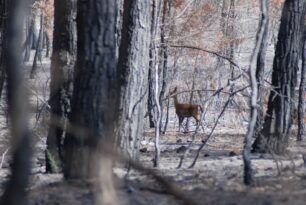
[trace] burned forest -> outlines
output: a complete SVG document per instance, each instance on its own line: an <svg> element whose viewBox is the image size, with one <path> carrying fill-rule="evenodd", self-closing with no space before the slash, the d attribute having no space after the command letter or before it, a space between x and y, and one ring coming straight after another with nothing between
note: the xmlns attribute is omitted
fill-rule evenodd
<svg viewBox="0 0 306 205"><path fill-rule="evenodd" d="M72 0L0 0L0 205L182 205L273 205L304 205L306 200L306 65L306 0Z"/></svg>

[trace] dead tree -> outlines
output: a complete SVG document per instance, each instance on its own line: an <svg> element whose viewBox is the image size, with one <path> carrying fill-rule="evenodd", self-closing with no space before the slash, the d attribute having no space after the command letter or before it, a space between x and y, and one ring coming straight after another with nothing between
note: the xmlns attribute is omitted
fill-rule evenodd
<svg viewBox="0 0 306 205"><path fill-rule="evenodd" d="M163 1L161 18L160 35L160 47L159 56L160 60L159 67L161 78L161 82L159 98L160 110L160 119L161 117L160 124L160 131L162 128L162 124L164 105L163 98L164 100L166 89L167 89L167 85L169 81L168 72L169 74L168 63L168 42L166 39L168 33L166 25L166 21L169 20L171 11L170 12L171 6L171 4L169 0L161 0Z"/></svg>
<svg viewBox="0 0 306 205"><path fill-rule="evenodd" d="M306 86L306 64L305 66L306 50L305 44L306 38L306 30L304 30L303 43L304 43L302 55L302 60L301 77L299 89L299 93L298 110L298 131L297 140L299 141L303 140L303 139L305 135L305 117L304 119L305 111L305 100L306 90L305 92Z"/></svg>
<svg viewBox="0 0 306 205"><path fill-rule="evenodd" d="M76 0L66 0L68 1L55 0L54 5L55 9L53 43L53 49L51 63L51 74L50 93L49 102L51 109L51 116L50 118L51 122L49 128L47 139L47 148L45 152L46 162L46 172L60 172L62 168L62 142L65 135L65 131L62 127L56 126L57 123L66 124L68 116L70 112L70 102L72 93L73 67L75 63L76 53L76 35L75 37L76 27L75 21L76 13Z"/></svg>
<svg viewBox="0 0 306 205"><path fill-rule="evenodd" d="M6 38L7 34L7 20L8 8L8 4L7 0L0 0L0 99L1 99L5 81L5 65L6 67L5 53L4 51L7 46L7 42Z"/></svg>
<svg viewBox="0 0 306 205"><path fill-rule="evenodd" d="M256 79L258 87L258 113L256 123L254 130L254 137L257 138L258 134L259 136L264 122L264 108L263 110L264 104L264 92L263 88L264 80L265 62L266 58L266 53L268 45L268 41L269 23L269 15L266 15L260 19L259 27L261 27L264 21L265 23L263 34L263 38L258 52L256 68ZM266 5L267 11L268 13L269 11L269 5L270 4Z"/></svg>
<svg viewBox="0 0 306 205"><path fill-rule="evenodd" d="M293 114L295 89L297 78L298 63L301 57L303 41L304 22L306 1L302 0L286 0L284 4L282 14L280 26L273 65L272 80L272 89L269 98L268 107L262 131L254 143L253 150L259 152L271 152L279 154L283 154L286 148L287 148L290 134Z"/></svg>
<svg viewBox="0 0 306 205"><path fill-rule="evenodd" d="M266 18L268 14L267 9L267 0L261 0L261 7L262 17L261 21L260 26L257 33L256 38L255 48L253 50L250 62L249 71L249 75L251 87L251 97L250 101L251 109L250 120L247 133L245 138L244 145L243 155L244 167L244 184L249 185L253 183L252 171L250 158L251 144L252 138L254 134L257 118L258 106L257 102L258 98L258 87L256 75L256 65L260 49L264 40L263 36L264 36L266 26L267 22L267 18Z"/></svg>
<svg viewBox="0 0 306 205"><path fill-rule="evenodd" d="M154 128L155 126L154 122L153 109L155 103L154 102L154 66L156 62L155 61L155 54L154 47L156 42L155 41L155 29L156 11L157 7L156 2L156 0L153 0L152 2L151 21L150 25L151 25L150 33L151 35L149 53L149 62L148 81L148 96L147 101L148 99L147 105L147 109L149 120L149 126L150 128Z"/></svg>
<svg viewBox="0 0 306 205"><path fill-rule="evenodd" d="M36 45L36 49L33 61L32 70L31 68L30 77L32 79L34 79L37 73L37 61L41 61L42 59L42 51L43 37L43 33L44 27L43 29L44 19L43 14L41 14L40 19L40 27L39 34Z"/></svg>

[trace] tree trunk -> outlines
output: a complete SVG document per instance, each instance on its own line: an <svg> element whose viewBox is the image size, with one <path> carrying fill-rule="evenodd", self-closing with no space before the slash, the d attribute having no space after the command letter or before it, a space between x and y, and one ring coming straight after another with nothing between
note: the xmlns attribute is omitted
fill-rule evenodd
<svg viewBox="0 0 306 205"><path fill-rule="evenodd" d="M147 110L149 118L149 126L150 128L154 128L155 127L154 120L153 112L154 102L154 66L156 62L155 61L155 55L153 47L154 47L155 41L154 37L155 31L156 2L155 0L152 1L151 24L150 22L151 28L150 33L151 35L149 53L149 63L148 82L148 95Z"/></svg>
<svg viewBox="0 0 306 205"><path fill-rule="evenodd" d="M160 124L160 129L162 129L162 124L164 105L163 98L165 97L165 93L167 88L167 83L169 82L168 75L168 68L167 64L168 60L168 43L166 40L166 33L167 35L166 26L166 21L170 16L170 9L169 5L168 0L163 0L163 7L161 23L160 30L161 43L160 56L161 61L160 66L160 70L162 71L161 82L161 86L159 98L159 102L161 111L160 115L161 119Z"/></svg>
<svg viewBox="0 0 306 205"><path fill-rule="evenodd" d="M149 49L150 31L151 9L151 5L149 1L137 0L125 0L124 3L122 28L121 37L121 42L119 51L118 70L121 74L120 76L121 88L120 107L118 131L119 136L118 141L123 152L123 153L132 158L136 158L139 147L140 138L143 133L144 109L147 93L149 61Z"/></svg>
<svg viewBox="0 0 306 205"><path fill-rule="evenodd" d="M11 173L9 181L7 184L1 199L0 204L19 205L27 204L26 197L26 190L28 183L30 171L31 163L30 133L28 127L28 112L27 114L28 103L23 76L23 70L21 62L22 56L21 50L23 21L25 16L25 11L28 6L28 1L22 0L11 0L7 6L8 10L6 33L6 43L4 49L5 50L4 57L6 61L5 68L7 79L7 85L8 107L11 125L11 130L12 138L11 142L12 160Z"/></svg>
<svg viewBox="0 0 306 205"><path fill-rule="evenodd" d="M262 27L263 21L266 21L263 33L263 39L262 39L257 58L256 71L256 78L258 90L258 100L257 100L259 108L258 109L258 113L254 130L254 138L259 139L260 132L262 128L264 121L264 113L263 106L264 108L263 100L264 94L263 90L264 78L265 64L266 54L268 43L269 20L269 15L265 16L261 16L260 23L259 27ZM267 9L268 10L269 10L268 5L266 5Z"/></svg>
<svg viewBox="0 0 306 205"><path fill-rule="evenodd" d="M244 168L244 182L246 185L250 185L253 183L253 179L252 172L250 156L251 146L252 137L254 136L255 129L257 118L258 120L257 114L258 114L257 110L258 104L258 85L257 72L259 53L265 40L264 37L266 29L267 19L268 14L267 5L268 5L267 0L261 0L261 8L262 16L256 36L255 46L253 50L250 62L249 71L249 75L251 87L251 93L250 102L251 108L250 119L248 128L247 133L245 137L243 154Z"/></svg>
<svg viewBox="0 0 306 205"><path fill-rule="evenodd" d="M8 5L7 0L1 0L0 3L0 100L2 97L2 92L4 87L5 79L5 70L7 60L6 62L5 58L5 52L4 52L7 46L7 38L6 40L7 33L7 17Z"/></svg>
<svg viewBox="0 0 306 205"><path fill-rule="evenodd" d="M68 1L55 0L54 5L55 13L54 20L53 49L51 63L51 72L50 95L49 102L51 109L51 114L49 130L47 138L47 148L45 152L46 160L46 172L56 173L60 171L62 167L62 142L65 135L65 129L57 125L66 125L67 118L70 111L70 101L72 93L73 67L75 63L76 53L76 25L74 20L76 16L76 0L66 0Z"/></svg>
<svg viewBox="0 0 306 205"><path fill-rule="evenodd" d="M28 17L27 20L26 25L27 23L26 28L27 26L26 40L23 46L24 48L24 56L23 60L24 62L28 62L30 58L31 47L32 43L33 29L34 23L32 19L30 18L32 17Z"/></svg>
<svg viewBox="0 0 306 205"><path fill-rule="evenodd" d="M305 104L306 86L306 67L305 63L306 53L306 42L305 44L306 38L306 30L304 29L303 43L304 43L302 54L302 59L301 78L299 90L298 112L298 131L297 140L302 141L305 135L305 123L304 119L305 111Z"/></svg>
<svg viewBox="0 0 306 205"><path fill-rule="evenodd" d="M287 147L291 128L293 112L293 102L297 77L298 63L301 57L304 26L305 8L306 3L305 0L286 0L283 8L280 27L278 36L278 40L275 51L275 55L273 64L272 83L273 90L271 92L269 97L268 108L263 127L260 135L261 139L256 141L256 149L253 151L262 152L271 152L282 155Z"/></svg>
<svg viewBox="0 0 306 205"><path fill-rule="evenodd" d="M43 23L44 21L43 14L41 14L40 19L40 29L38 38L36 46L36 50L35 55L33 61L32 70L31 68L30 78L33 79L35 78L37 71L37 61L41 60L42 51L43 35Z"/></svg>
<svg viewBox="0 0 306 205"><path fill-rule="evenodd" d="M116 17L117 9L116 2L112 0L91 0L87 1L78 1L77 8L77 34L78 38L77 45L77 58L73 86L73 94L71 104L71 114L69 118L71 125L74 129L69 130L64 141L64 175L66 179L79 179L83 180L92 179L99 177L109 189L113 190L112 179L112 160L108 157L105 147L111 148L114 146L115 132L115 122L117 121L119 102L119 88L116 58L116 46L117 46L115 33L116 25ZM109 193L108 190L102 189L102 193ZM103 173L100 172L102 166L103 168ZM79 129L83 131L75 131ZM113 197L109 196L108 199Z"/></svg>

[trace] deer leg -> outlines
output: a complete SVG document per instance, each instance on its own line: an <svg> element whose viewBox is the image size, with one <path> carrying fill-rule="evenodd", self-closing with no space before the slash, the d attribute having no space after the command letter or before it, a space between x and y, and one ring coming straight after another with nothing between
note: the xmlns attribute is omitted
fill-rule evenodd
<svg viewBox="0 0 306 205"><path fill-rule="evenodd" d="M183 121L184 118L179 116L179 128L178 132L180 132L181 125Z"/></svg>
<svg viewBox="0 0 306 205"><path fill-rule="evenodd" d="M200 125L200 117L198 116L193 116L196 122L196 127L198 128ZM204 129L202 125L201 125L203 130L204 132Z"/></svg>

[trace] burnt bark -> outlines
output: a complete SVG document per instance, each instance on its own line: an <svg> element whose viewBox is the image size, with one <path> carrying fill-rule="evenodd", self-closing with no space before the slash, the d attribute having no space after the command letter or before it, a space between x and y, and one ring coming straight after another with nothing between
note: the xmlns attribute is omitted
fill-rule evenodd
<svg viewBox="0 0 306 205"><path fill-rule="evenodd" d="M306 67L305 63L306 53L306 43L305 45L306 37L306 30L304 29L303 43L304 43L303 47L302 58L301 78L299 89L298 111L298 131L297 140L302 141L305 135L305 117L304 119L305 113L305 104L306 86Z"/></svg>
<svg viewBox="0 0 306 205"><path fill-rule="evenodd" d="M156 1L153 0L152 3L151 21L150 25L151 25L150 33L151 35L149 53L149 62L148 81L148 95L147 110L149 118L149 126L150 128L154 128L155 126L153 113L154 101L154 73L154 66L156 62L155 62L154 43L155 26L156 6Z"/></svg>
<svg viewBox="0 0 306 205"><path fill-rule="evenodd" d="M40 26L39 35L37 40L36 47L35 56L34 56L32 68L30 74L30 78L33 79L35 78L37 71L37 61L41 61L42 59L42 55L43 37L43 33L44 27L43 29L44 19L43 14L41 14L40 19Z"/></svg>
<svg viewBox="0 0 306 205"><path fill-rule="evenodd" d="M7 32L7 19L8 5L7 0L1 0L0 3L0 100L2 97L2 92L4 87L5 79L5 69L6 63L5 56L5 52L4 52L7 46L7 38L6 40Z"/></svg>
<svg viewBox="0 0 306 205"><path fill-rule="evenodd" d="M254 136L252 136L258 140L262 139L259 136L264 123L264 109L263 111L264 103L263 105L264 97L264 92L263 88L264 80L265 62L266 58L266 53L268 45L268 41L269 23L269 17L268 15L264 16L264 14L262 14L259 25L259 27L262 27L263 22L265 21L262 40L260 45L259 52L257 57L256 72L256 78L258 90L258 100L257 98L258 106L258 111L255 128L254 129ZM269 12L269 5L266 5L267 8L267 12ZM253 144L254 145L257 143Z"/></svg>
<svg viewBox="0 0 306 205"><path fill-rule="evenodd" d="M26 42L25 40L23 47L24 52L24 56L23 60L24 62L28 62L30 58L31 46L32 46L34 23L33 19L30 17L27 18L26 27L26 32L27 30L26 36L27 34L26 38Z"/></svg>
<svg viewBox="0 0 306 205"><path fill-rule="evenodd" d="M75 20L76 16L76 0L66 0L68 1L55 0L54 5L55 8L53 42L53 49L51 63L51 75L50 92L49 103L51 110L50 124L47 139L47 148L45 152L46 162L46 172L52 172L50 173L60 172L62 168L63 153L62 148L62 144L65 133L65 126L67 122L67 118L70 112L70 102L72 94L73 68L76 56L76 24ZM57 126L60 124L64 126L64 127Z"/></svg>
<svg viewBox="0 0 306 205"><path fill-rule="evenodd" d="M261 152L272 152L278 154L283 154L288 145L288 142L291 128L294 106L293 100L295 93L295 88L297 81L297 77L298 63L301 57L304 26L305 8L306 2L303 0L286 0L284 4L282 14L278 37L273 64L272 81L272 90L269 96L268 107L263 128L260 135L261 139L256 141L256 145L254 151Z"/></svg>
<svg viewBox="0 0 306 205"><path fill-rule="evenodd" d="M1 198L0 204L19 205L27 204L26 197L26 190L28 183L31 165L30 161L31 157L30 134L28 127L27 103L28 103L26 94L25 85L23 77L22 58L22 53L21 49L22 41L22 35L23 21L28 2L24 0L11 0L6 6L8 11L6 32L6 43L4 49L5 50L4 57L6 61L5 70L7 77L7 87L8 109L11 125L11 132L12 138L11 142L12 160L11 173L9 181L6 185L4 192Z"/></svg>
<svg viewBox="0 0 306 205"><path fill-rule="evenodd" d="M137 0L125 0L124 2L121 41L119 50L118 69L120 74L121 89L120 106L118 130L118 141L123 152L123 153L132 158L136 158L139 148L140 137L142 136L144 124L144 109L147 95L149 60L149 47L150 31L151 9L151 3L147 1Z"/></svg>
<svg viewBox="0 0 306 205"><path fill-rule="evenodd" d="M258 85L257 72L258 60L262 46L265 40L264 37L266 29L267 19L268 14L267 5L267 0L261 0L261 10L262 16L256 36L256 41L255 46L253 50L250 62L249 71L249 75L251 87L251 92L250 103L251 107L250 120L247 133L245 137L243 153L244 171L244 182L246 185L250 185L253 183L253 179L251 163L250 154L252 137L254 136L258 112Z"/></svg>
<svg viewBox="0 0 306 205"><path fill-rule="evenodd" d="M82 132L73 132L74 129L67 133L64 142L64 175L66 179L79 179L84 180L97 177L100 177L100 168L104 166L103 173L103 178L106 182L105 185L111 185L112 177L112 163L111 159L107 157L107 153L104 148L114 146L115 132L115 122L117 121L119 102L119 88L116 58L116 50L117 46L115 33L117 8L115 0L90 0L88 1L78 1L77 6L77 34L78 38L77 45L77 59L74 76L73 87L73 94L71 104L71 114L69 118L71 125L84 131Z"/></svg>
<svg viewBox="0 0 306 205"><path fill-rule="evenodd" d="M160 125L160 129L162 129L162 121L164 113L163 111L164 109L164 104L163 100L165 96L166 88L167 90L167 85L169 81L168 76L168 65L167 67L168 59L168 43L166 39L167 33L168 35L166 24L167 21L170 16L170 5L167 0L163 0L162 16L161 20L160 33L160 45L161 43L160 54L159 52L161 63L160 61L159 65L161 72L161 87L159 97L159 102L161 109L160 117L161 117Z"/></svg>

